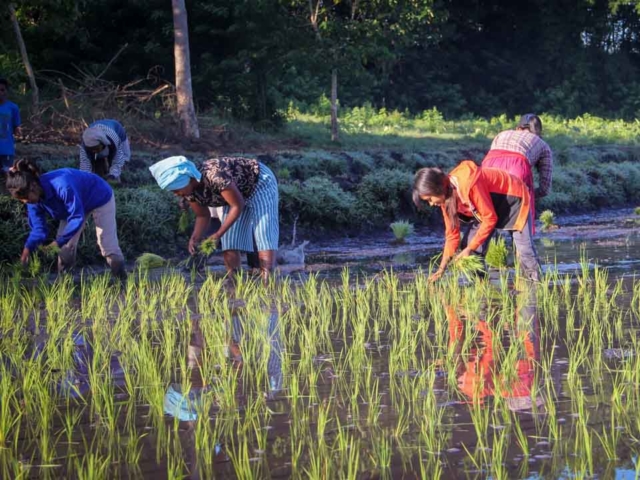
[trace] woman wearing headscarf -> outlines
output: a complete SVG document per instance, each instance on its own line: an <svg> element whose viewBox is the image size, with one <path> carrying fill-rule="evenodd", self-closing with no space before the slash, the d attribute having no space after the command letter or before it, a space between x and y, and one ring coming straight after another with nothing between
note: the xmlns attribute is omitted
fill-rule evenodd
<svg viewBox="0 0 640 480"><path fill-rule="evenodd" d="M532 217L535 221L535 200L550 194L552 183L553 159L552 152L548 144L541 138L542 130L542 121L537 115L530 113L522 116L515 130L507 130L500 133L494 138L490 149L482 162L482 166L502 169L523 181L529 190L531 201L531 211ZM534 186L532 167L536 169L539 175L539 185L537 190Z"/></svg>
<svg viewBox="0 0 640 480"><path fill-rule="evenodd" d="M431 277L431 281L437 280L445 271L450 262L475 254L484 258L490 239L496 229L511 231L513 235L513 241L521 269L527 278L538 282L540 275L540 267L532 236L529 192L524 183L516 177L498 169L477 166L473 161L464 160L448 174L437 168L425 168L418 170L414 178L413 201L418 208L422 208L427 203L432 206L440 206L444 217L446 239L440 267ZM470 223L471 227L462 242L463 249L456 255L460 242L460 222Z"/></svg>
<svg viewBox="0 0 640 480"><path fill-rule="evenodd" d="M118 242L115 212L115 201L113 191L109 184L97 175L69 168L58 169L42 174L36 165L25 158L17 161L7 174L6 187L12 197L26 204L31 232L26 241L21 257L22 264L28 263L30 254L47 240L48 232L47 220L50 217L60 222L56 239L51 245L60 249L58 257L58 271L63 272L69 270L75 265L77 245L87 217L92 216L96 227L97 243L113 274L123 280L126 276L124 258Z"/></svg>
<svg viewBox="0 0 640 480"><path fill-rule="evenodd" d="M80 148L80 170L95 173L108 180L119 181L124 164L131 159L130 146L124 127L115 120L106 119L93 122L83 133Z"/></svg>
<svg viewBox="0 0 640 480"><path fill-rule="evenodd" d="M210 238L216 242L221 240L224 262L228 272L233 272L240 268L240 251L253 252L253 237L256 241L261 272L264 279L274 270L279 238L278 187L276 178L268 167L254 159L238 157L225 157L215 158L205 161L200 168L182 156L175 156L163 160L151 166L150 170L160 187L188 200L190 205L196 216L195 226L188 245L189 251L193 256L207 229L211 218L209 207L224 207L221 226Z"/></svg>

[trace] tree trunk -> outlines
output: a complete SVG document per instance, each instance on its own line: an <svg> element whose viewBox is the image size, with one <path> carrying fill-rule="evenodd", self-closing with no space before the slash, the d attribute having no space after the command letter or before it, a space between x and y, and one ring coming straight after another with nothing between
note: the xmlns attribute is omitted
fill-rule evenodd
<svg viewBox="0 0 640 480"><path fill-rule="evenodd" d="M29 81L32 92L32 101L34 109L34 113L37 112L39 104L39 90L37 85L32 67L30 63L27 51L21 32L15 9L15 5L10 3L8 7L11 20L23 62Z"/></svg>
<svg viewBox="0 0 640 480"><path fill-rule="evenodd" d="M331 96L330 100L331 106L331 140L335 142L339 140L338 108L338 101L337 94L338 84L337 73L338 71L335 67L332 71L331 80Z"/></svg>
<svg viewBox="0 0 640 480"><path fill-rule="evenodd" d="M185 0L172 0L174 28L174 48L177 106L177 112L182 132L186 137L192 139L200 137L198 124L193 102L192 80L191 77L189 44L187 14L185 4Z"/></svg>

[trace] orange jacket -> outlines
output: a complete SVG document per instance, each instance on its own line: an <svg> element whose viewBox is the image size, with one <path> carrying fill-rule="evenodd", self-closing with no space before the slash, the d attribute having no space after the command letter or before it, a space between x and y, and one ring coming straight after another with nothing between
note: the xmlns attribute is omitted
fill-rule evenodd
<svg viewBox="0 0 640 480"><path fill-rule="evenodd" d="M480 167L470 160L464 160L449 173L449 178L457 195L458 214L467 215L471 214L480 224L478 231L468 245L473 250L478 249L489 237L495 228L507 230L522 231L529 217L530 209L530 197L527 186L519 179L502 170L486 167ZM453 256L458 248L460 241L460 229L453 226L446 214L445 206L441 205L445 223L446 238L444 252L445 258Z"/></svg>

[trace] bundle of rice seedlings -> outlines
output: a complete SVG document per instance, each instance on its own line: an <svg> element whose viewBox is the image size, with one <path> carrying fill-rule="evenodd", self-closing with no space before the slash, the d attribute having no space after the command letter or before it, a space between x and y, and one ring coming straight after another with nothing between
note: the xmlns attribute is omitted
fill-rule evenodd
<svg viewBox="0 0 640 480"><path fill-rule="evenodd" d="M202 242L199 247L199 252L208 257L209 256L214 253L217 248L217 240L211 237L209 237L203 241Z"/></svg>
<svg viewBox="0 0 640 480"><path fill-rule="evenodd" d="M489 245L485 259L486 263L491 266L497 268L505 268L507 265L507 260L508 252L505 240L502 236L492 239Z"/></svg>
<svg viewBox="0 0 640 480"><path fill-rule="evenodd" d="M136 259L136 265L142 270L147 270L164 266L167 262L164 258L158 255L151 253L144 253Z"/></svg>
<svg viewBox="0 0 640 480"><path fill-rule="evenodd" d="M414 225L407 221L401 220L403 221L397 221L390 224L390 228L391 228L393 232L397 242L402 243L404 242L406 238L414 233Z"/></svg>
<svg viewBox="0 0 640 480"><path fill-rule="evenodd" d="M58 256L60 252L60 247L56 245L48 244L50 245L43 245L39 247L39 250L43 255L46 259L52 259Z"/></svg>
<svg viewBox="0 0 640 480"><path fill-rule="evenodd" d="M180 214L178 225L178 229L179 233L184 233L188 230L190 223L190 217L189 212L185 210L186 211L182 211L181 216Z"/></svg>
<svg viewBox="0 0 640 480"><path fill-rule="evenodd" d="M466 257L460 259L454 262L451 266L451 270L456 273L463 276L469 281L470 281L479 273L484 271L484 263L481 257L473 254Z"/></svg>

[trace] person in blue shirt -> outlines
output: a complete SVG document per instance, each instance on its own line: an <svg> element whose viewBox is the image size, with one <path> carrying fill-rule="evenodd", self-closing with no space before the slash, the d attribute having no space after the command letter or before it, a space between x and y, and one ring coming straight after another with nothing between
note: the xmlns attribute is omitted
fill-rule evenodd
<svg viewBox="0 0 640 480"><path fill-rule="evenodd" d="M117 120L106 119L93 122L83 133L80 148L80 170L94 173L112 182L119 182L123 166L131 158L130 145L124 128Z"/></svg>
<svg viewBox="0 0 640 480"><path fill-rule="evenodd" d="M15 152L15 143L14 136L18 134L21 123L19 108L16 104L8 100L9 82L5 79L0 77L0 170L4 175L12 165Z"/></svg>
<svg viewBox="0 0 640 480"><path fill-rule="evenodd" d="M58 272L69 271L75 264L77 245L87 217L91 215L95 222L98 245L113 274L123 280L126 276L124 258L119 246L117 234L115 201L113 191L109 184L97 175L68 168L59 169L42 174L36 165L28 159L19 159L7 173L6 187L12 197L26 204L31 231L26 241L21 257L22 264L27 264L31 253L46 242L48 235L47 218L51 217L60 222L56 238L47 248L59 247L58 262Z"/></svg>

